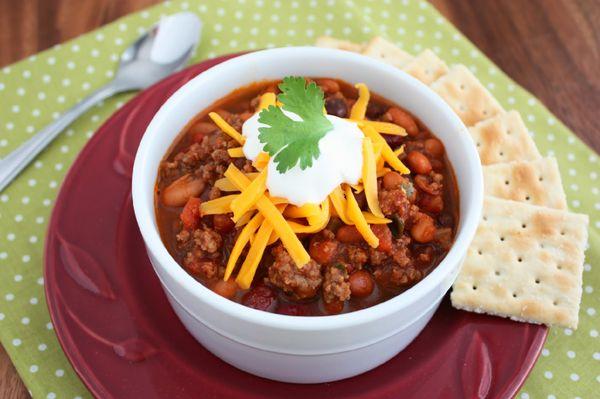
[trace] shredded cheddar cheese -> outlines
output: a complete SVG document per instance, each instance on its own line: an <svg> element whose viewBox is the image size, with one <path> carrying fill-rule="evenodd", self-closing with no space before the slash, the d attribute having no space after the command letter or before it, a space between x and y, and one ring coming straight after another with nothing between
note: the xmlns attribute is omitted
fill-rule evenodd
<svg viewBox="0 0 600 399"><path fill-rule="evenodd" d="M310 261L310 256L279 210L275 206L267 197L261 196L257 202L256 206L262 215L269 221L280 238L284 246L296 264L300 268ZM230 164L225 174L241 191L250 185L250 181L235 165Z"/></svg>
<svg viewBox="0 0 600 399"><path fill-rule="evenodd" d="M382 155L386 162L396 170L403 174L409 174L410 170L402 163L394 153L385 140L375 129L370 126L363 126L362 129L366 136L370 138L377 143L381 143L382 147Z"/></svg>
<svg viewBox="0 0 600 399"><path fill-rule="evenodd" d="M243 148L241 147L237 147L235 148L229 148L227 151L229 156L233 158L241 158L245 157L245 156L243 152Z"/></svg>
<svg viewBox="0 0 600 399"><path fill-rule="evenodd" d="M253 164L254 167L259 170L263 170L267 165L269 161L270 157L269 156L266 152L261 152L254 161Z"/></svg>
<svg viewBox="0 0 600 399"><path fill-rule="evenodd" d="M387 122L375 121L363 120L359 120L349 119L352 121L357 123L359 127L368 126L374 128L377 132L392 135L406 136L407 134L406 130L402 127L393 123Z"/></svg>
<svg viewBox="0 0 600 399"><path fill-rule="evenodd" d="M209 116L218 127L225 133L231 137L235 140L241 145L243 145L246 139L239 133L216 112L209 112Z"/></svg>
<svg viewBox="0 0 600 399"><path fill-rule="evenodd" d="M237 222L242 217L244 213L251 209L263 195L266 189L267 168L260 172L257 178L252 181L231 203L231 209L234 215L232 221Z"/></svg>
<svg viewBox="0 0 600 399"><path fill-rule="evenodd" d="M329 198L334 208L337 215L344 223L348 225L352 225L354 223L347 217L346 210L347 206L345 197L343 192L340 186L338 186L330 193Z"/></svg>
<svg viewBox="0 0 600 399"><path fill-rule="evenodd" d="M235 191L239 191L237 187L226 178L217 179L214 186L221 190L222 191L231 192ZM250 172L252 173L248 173L244 174L251 180L253 180L260 174L258 173Z"/></svg>
<svg viewBox="0 0 600 399"><path fill-rule="evenodd" d="M265 109L272 105L276 105L276 95L271 92L267 92L262 95L261 94L260 101L258 107L258 111Z"/></svg>
<svg viewBox="0 0 600 399"><path fill-rule="evenodd" d="M375 235L371 229L358 205L354 196L351 191L350 187L348 185L346 188L347 212L348 216L354 223L356 227L359 232L370 246L374 248L377 248L379 244L379 239Z"/></svg>
<svg viewBox="0 0 600 399"><path fill-rule="evenodd" d="M216 199L200 203L200 211L202 216L208 215L228 213L231 212L231 205L232 201L238 197L238 195L227 195Z"/></svg>
<svg viewBox="0 0 600 399"><path fill-rule="evenodd" d="M250 238L259 227L263 221L263 216L258 212L250 221L250 222L245 225L237 239L231 252L227 263L225 272L224 276L224 280L227 281L231 275L235 267L237 261L242 251L250 239Z"/></svg>
<svg viewBox="0 0 600 399"><path fill-rule="evenodd" d="M254 277L257 268L259 264L272 232L273 228L268 221L263 221L255 236L248 253L235 280L242 289L248 289Z"/></svg>
<svg viewBox="0 0 600 399"><path fill-rule="evenodd" d="M359 95L357 100L352 107L350 115L350 119L355 120L362 120L365 118L366 110L370 97L369 91L366 85L362 83L359 83L354 86L358 89Z"/></svg>
<svg viewBox="0 0 600 399"><path fill-rule="evenodd" d="M368 206L373 214L378 217L383 218L384 216L379 205L378 196L376 162L371 138L367 137L363 139L363 166L362 177L365 194Z"/></svg>

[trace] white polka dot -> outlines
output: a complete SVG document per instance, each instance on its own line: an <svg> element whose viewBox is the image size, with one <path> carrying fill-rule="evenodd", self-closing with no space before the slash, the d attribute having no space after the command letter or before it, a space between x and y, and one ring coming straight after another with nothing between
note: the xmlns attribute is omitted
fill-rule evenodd
<svg viewBox="0 0 600 399"><path fill-rule="evenodd" d="M31 77L31 72L28 70L24 70L22 73L23 78L28 79Z"/></svg>
<svg viewBox="0 0 600 399"><path fill-rule="evenodd" d="M528 393L523 392L522 394L521 392L521 399L529 399L530 397Z"/></svg>
<svg viewBox="0 0 600 399"><path fill-rule="evenodd" d="M38 350L41 351L45 351L47 349L47 345L45 344L39 344L38 346Z"/></svg>
<svg viewBox="0 0 600 399"><path fill-rule="evenodd" d="M10 293L7 293L5 296L6 301L10 301L14 300L15 297L14 294Z"/></svg>
<svg viewBox="0 0 600 399"><path fill-rule="evenodd" d="M28 325L30 323L30 319L28 317L24 317L21 319L21 323L24 325Z"/></svg>
<svg viewBox="0 0 600 399"><path fill-rule="evenodd" d="M566 355L571 359L575 358L576 357L576 353L574 351L568 350L570 351L567 351Z"/></svg>
<svg viewBox="0 0 600 399"><path fill-rule="evenodd" d="M0 259L6 259L8 256L7 252L3 251L4 252L0 252Z"/></svg>
<svg viewBox="0 0 600 399"><path fill-rule="evenodd" d="M32 297L31 299L30 297L29 303L32 305L36 305L38 303L38 299L36 297Z"/></svg>
<svg viewBox="0 0 600 399"><path fill-rule="evenodd" d="M547 396L547 399L556 399L556 396L552 394L551 394Z"/></svg>
<svg viewBox="0 0 600 399"><path fill-rule="evenodd" d="M80 50L80 46L77 44L73 44L71 47L71 51L74 52L79 52Z"/></svg>
<svg viewBox="0 0 600 399"><path fill-rule="evenodd" d="M31 259L30 255L23 255L22 258L22 262L27 263L31 260Z"/></svg>
<svg viewBox="0 0 600 399"><path fill-rule="evenodd" d="M30 198L28 196L24 196L23 198L22 196L21 202L24 204L28 204L30 202Z"/></svg>
<svg viewBox="0 0 600 399"><path fill-rule="evenodd" d="M20 107L18 105L14 105L11 107L11 111L14 113L19 113L20 111Z"/></svg>
<svg viewBox="0 0 600 399"><path fill-rule="evenodd" d="M579 376L579 375L575 373L571 373L570 375L570 379L573 381L578 381L580 377Z"/></svg>
<svg viewBox="0 0 600 399"><path fill-rule="evenodd" d="M51 322L48 322L46 325L46 329L51 330L53 330L53 326Z"/></svg>
<svg viewBox="0 0 600 399"><path fill-rule="evenodd" d="M593 355L593 359L598 360L600 360L600 352L595 352Z"/></svg>
<svg viewBox="0 0 600 399"><path fill-rule="evenodd" d="M587 263L585 264L584 265L584 271L590 271L591 269L591 265Z"/></svg>
<svg viewBox="0 0 600 399"><path fill-rule="evenodd" d="M549 356L550 352L548 349L545 348L541 350L543 351L541 352L542 356L546 357Z"/></svg>
<svg viewBox="0 0 600 399"><path fill-rule="evenodd" d="M49 392L46 397L46 399L56 399L56 394L53 392Z"/></svg>
<svg viewBox="0 0 600 399"><path fill-rule="evenodd" d="M584 287L584 291L589 294L593 293L593 287L588 285Z"/></svg>
<svg viewBox="0 0 600 399"><path fill-rule="evenodd" d="M19 223L20 222L23 220L23 216L21 214L17 214L16 216L15 214L14 220Z"/></svg>
<svg viewBox="0 0 600 399"><path fill-rule="evenodd" d="M10 241L14 241L16 237L14 233L10 233L8 234L7 235L7 240Z"/></svg>
<svg viewBox="0 0 600 399"><path fill-rule="evenodd" d="M42 79L44 83L49 83L51 80L51 76L46 74L44 75L43 75Z"/></svg>
<svg viewBox="0 0 600 399"><path fill-rule="evenodd" d="M5 317L4 313L0 313L0 321L4 320L5 318Z"/></svg>
<svg viewBox="0 0 600 399"><path fill-rule="evenodd" d="M63 377L64 375L64 370L62 369L58 369L55 371L55 375L58 377Z"/></svg>
<svg viewBox="0 0 600 399"><path fill-rule="evenodd" d="M23 276L19 274L18 274L14 276L14 281L17 282L21 282L23 280Z"/></svg>
<svg viewBox="0 0 600 399"><path fill-rule="evenodd" d="M36 365L31 365L29 369L30 372L32 373L36 373L39 369L40 368Z"/></svg>
<svg viewBox="0 0 600 399"><path fill-rule="evenodd" d="M22 343L21 339L17 338L16 338L12 340L12 345L16 347L20 346Z"/></svg>
<svg viewBox="0 0 600 399"><path fill-rule="evenodd" d="M40 216L41 217L36 217L36 223L41 224L44 222L44 218Z"/></svg>
<svg viewBox="0 0 600 399"><path fill-rule="evenodd" d="M553 373L550 371L545 371L544 373L544 377L548 379L552 379L553 377Z"/></svg>
<svg viewBox="0 0 600 399"><path fill-rule="evenodd" d="M567 328L566 327L563 331L565 335L570 336L572 335L573 331L571 329Z"/></svg>
<svg viewBox="0 0 600 399"><path fill-rule="evenodd" d="M586 311L589 316L595 316L596 312L597 311L593 308L591 307L586 310Z"/></svg>
<svg viewBox="0 0 600 399"><path fill-rule="evenodd" d="M590 329L589 335L594 338L598 337L598 331L594 329L592 329L591 331Z"/></svg>
<svg viewBox="0 0 600 399"><path fill-rule="evenodd" d="M31 187L33 187L37 184L37 180L35 179L29 179L28 181L28 185Z"/></svg>
<svg viewBox="0 0 600 399"><path fill-rule="evenodd" d="M75 62L71 61L68 61L66 65L68 69L72 70L75 69L76 65Z"/></svg>

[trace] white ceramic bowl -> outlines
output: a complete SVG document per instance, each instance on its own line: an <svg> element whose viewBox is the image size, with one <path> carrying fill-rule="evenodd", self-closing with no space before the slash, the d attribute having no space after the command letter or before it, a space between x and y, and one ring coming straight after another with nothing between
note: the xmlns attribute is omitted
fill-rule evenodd
<svg viewBox="0 0 600 399"><path fill-rule="evenodd" d="M482 173L477 153L466 128L450 108L429 88L400 70L376 60L348 52L310 47L289 47L255 52L229 60L202 73L175 92L153 118L140 144L135 160L132 191L135 214L151 261L173 308L189 332L205 347L220 358L236 367L256 375L285 382L310 383L333 381L363 373L387 361L408 345L426 325L453 282L477 226L482 206ZM159 163L178 134L196 114L235 89L255 81L281 78L289 75L339 78L352 83L363 82L373 91L399 104L421 120L444 144L456 175L460 196L460 220L455 243L443 261L423 280L399 296L367 309L341 315L318 317L299 317L273 314L248 308L217 295L190 276L174 260L161 242L154 213L153 196Z"/></svg>

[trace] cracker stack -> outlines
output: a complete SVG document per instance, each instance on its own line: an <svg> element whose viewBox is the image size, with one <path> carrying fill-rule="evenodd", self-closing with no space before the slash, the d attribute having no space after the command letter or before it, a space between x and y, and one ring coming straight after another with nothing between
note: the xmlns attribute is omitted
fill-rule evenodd
<svg viewBox="0 0 600 399"><path fill-rule="evenodd" d="M533 142L519 113L513 110L507 112L464 65L449 66L429 49L413 57L381 37L376 37L366 44L358 44L326 37L317 39L317 46L336 48L361 53L398 67L428 85L445 100L467 126L477 148L483 168L485 196L481 222L452 290L451 299L453 306L459 309L511 318L520 321L576 328L582 292L581 288L588 219L587 215L577 214L568 211L557 162L552 158L543 158Z"/></svg>

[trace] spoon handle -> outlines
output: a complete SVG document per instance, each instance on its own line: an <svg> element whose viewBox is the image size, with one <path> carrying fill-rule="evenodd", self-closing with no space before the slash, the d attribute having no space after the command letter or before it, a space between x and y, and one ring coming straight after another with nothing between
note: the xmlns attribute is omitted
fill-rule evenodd
<svg viewBox="0 0 600 399"><path fill-rule="evenodd" d="M41 151L69 125L91 107L98 102L111 96L122 90L119 86L112 81L91 94L63 114L53 122L44 128L4 158L0 160L0 193Z"/></svg>

